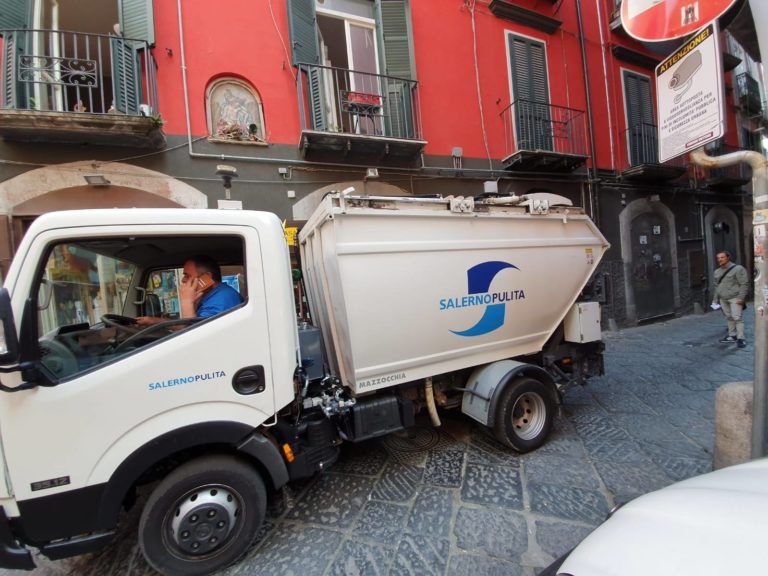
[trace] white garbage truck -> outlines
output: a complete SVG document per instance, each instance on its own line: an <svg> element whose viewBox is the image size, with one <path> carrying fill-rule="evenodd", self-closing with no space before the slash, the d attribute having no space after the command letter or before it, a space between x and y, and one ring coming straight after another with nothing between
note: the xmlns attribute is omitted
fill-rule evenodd
<svg viewBox="0 0 768 576"><path fill-rule="evenodd" d="M602 372L599 306L578 300L608 245L591 220L564 198L546 194L481 198L369 197L349 190L326 195L298 236L302 275L293 267L283 225L276 215L257 211L153 209L67 211L42 215L32 224L19 245L0 293L0 567L34 569L33 549L54 560L95 550L112 539L122 510L134 503L138 487L148 486L139 524L139 545L151 566L166 575L209 574L237 560L250 548L264 517L268 497L292 480L311 476L334 464L342 441L358 442L410 427L421 410L437 424L442 410L459 409L513 450L529 451L545 443L562 390ZM190 256L203 253L220 263L221 280L240 292L243 304L210 318L182 318L178 298L182 266ZM141 328L133 320L138 316L157 316L158 322Z"/></svg>

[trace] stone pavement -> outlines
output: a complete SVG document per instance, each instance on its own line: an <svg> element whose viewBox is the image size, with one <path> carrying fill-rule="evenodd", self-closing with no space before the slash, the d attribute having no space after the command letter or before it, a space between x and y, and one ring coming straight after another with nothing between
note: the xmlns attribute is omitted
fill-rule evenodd
<svg viewBox="0 0 768 576"><path fill-rule="evenodd" d="M566 395L562 413L547 444L535 452L521 456L506 450L461 414L443 416L443 427L437 430L422 422L411 434L398 434L357 445L346 445L340 463L324 474L288 490L271 506L261 540L245 560L224 572L225 576L340 576L365 575L532 576L556 557L571 548L599 524L614 505L682 479L711 469L714 434L714 398L716 389L725 382L751 379L753 362L751 307L747 324L748 347L744 350L716 342L724 334L724 321L720 313L686 317L606 334L606 375ZM121 536L105 551L56 563L42 559L35 575L152 575L135 543L136 513L124 521Z"/></svg>

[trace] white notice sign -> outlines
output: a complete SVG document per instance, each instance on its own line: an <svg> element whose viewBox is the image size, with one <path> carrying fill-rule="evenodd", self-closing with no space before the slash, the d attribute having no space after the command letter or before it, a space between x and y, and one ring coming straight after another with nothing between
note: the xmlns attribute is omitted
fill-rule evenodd
<svg viewBox="0 0 768 576"><path fill-rule="evenodd" d="M689 41L656 67L657 105L659 140L659 161L664 162L704 145L723 136L724 132L723 79L721 55L716 24L712 23L700 31Z"/></svg>

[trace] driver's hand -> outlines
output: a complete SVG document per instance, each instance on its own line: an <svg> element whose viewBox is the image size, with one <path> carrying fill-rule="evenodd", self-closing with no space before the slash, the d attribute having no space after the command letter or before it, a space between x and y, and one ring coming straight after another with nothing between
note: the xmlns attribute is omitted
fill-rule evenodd
<svg viewBox="0 0 768 576"><path fill-rule="evenodd" d="M141 326L147 326L159 323L163 321L163 318L146 316L140 316L135 318L136 325Z"/></svg>
<svg viewBox="0 0 768 576"><path fill-rule="evenodd" d="M184 278L179 286L179 297L182 303L188 303L195 307L203 294L196 279L190 278Z"/></svg>

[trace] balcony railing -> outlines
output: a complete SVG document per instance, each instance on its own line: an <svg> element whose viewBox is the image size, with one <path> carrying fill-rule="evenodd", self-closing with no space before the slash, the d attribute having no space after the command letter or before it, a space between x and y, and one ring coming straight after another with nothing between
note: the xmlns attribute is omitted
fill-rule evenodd
<svg viewBox="0 0 768 576"><path fill-rule="evenodd" d="M762 98L760 92L759 83L752 76L747 73L742 73L736 76L736 95L739 102L746 108L748 112L755 114L761 113L762 105Z"/></svg>
<svg viewBox="0 0 768 576"><path fill-rule="evenodd" d="M517 99L500 113L504 127L506 156L512 155L520 151L542 151L566 155L587 156L585 115L583 111L524 99Z"/></svg>
<svg viewBox="0 0 768 576"><path fill-rule="evenodd" d="M114 36L52 30L0 30L3 48L2 67L2 105L3 109L57 112L85 112L95 114L114 113L135 116L158 114L155 63L146 42Z"/></svg>
<svg viewBox="0 0 768 576"><path fill-rule="evenodd" d="M420 121L417 82L407 79L360 72L341 68L306 64L299 64L300 73L297 80L302 130L327 133L411 140L421 140L422 136Z"/></svg>
<svg viewBox="0 0 768 576"><path fill-rule="evenodd" d="M679 156L663 163L659 163L658 146L658 130L656 125L648 123L638 123L625 130L626 155L622 175L648 179L667 180L679 177L687 171L688 163L685 155Z"/></svg>

